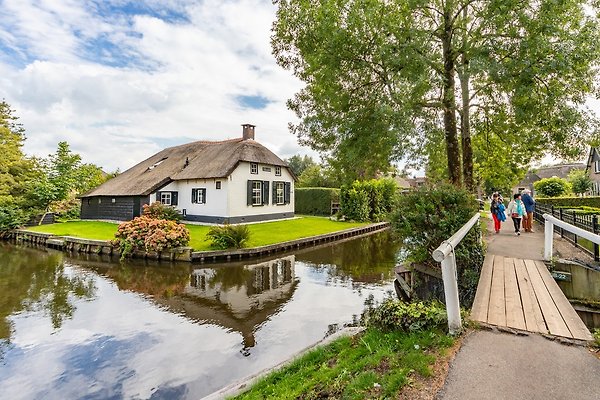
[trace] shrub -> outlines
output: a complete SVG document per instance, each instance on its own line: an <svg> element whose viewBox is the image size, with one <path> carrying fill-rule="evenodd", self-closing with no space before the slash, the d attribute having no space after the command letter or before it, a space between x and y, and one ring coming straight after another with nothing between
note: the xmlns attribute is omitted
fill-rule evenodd
<svg viewBox="0 0 600 400"><path fill-rule="evenodd" d="M22 209L15 205L5 204L0 206L0 238L2 235L2 233L12 229L18 228L18 227L23 225L29 218L29 217Z"/></svg>
<svg viewBox="0 0 600 400"><path fill-rule="evenodd" d="M570 184L564 179L555 177L548 178L542 179L534 183L534 187L537 193L543 196L552 197L557 197L567 193L570 191Z"/></svg>
<svg viewBox="0 0 600 400"><path fill-rule="evenodd" d="M355 181L351 185L342 187L340 196L341 200L341 211L347 218L359 221L369 220L374 221L382 221L392 210L397 189L397 184L391 179L374 179L367 181Z"/></svg>
<svg viewBox="0 0 600 400"><path fill-rule="evenodd" d="M407 254L407 262L428 266L439 270L439 263L434 261L431 254L443 241L448 239L466 223L478 212L478 204L473 195L462 189L458 189L451 185L441 185L436 187L429 188L425 187L406 193L398 197L396 207L391 216L391 222L393 230L402 241ZM483 247L479 239L481 234L480 225L476 224L455 249L461 303L465 306L470 306L473 300L483 262L484 254Z"/></svg>
<svg viewBox="0 0 600 400"><path fill-rule="evenodd" d="M362 322L367 326L375 327L385 331L394 331L398 330L406 332L419 331L442 327L447 324L447 316L445 307L440 303L435 301L431 302L413 302L407 303L391 297L387 297L379 304L371 305L371 299L367 302L367 306L362 316Z"/></svg>
<svg viewBox="0 0 600 400"><path fill-rule="evenodd" d="M551 206L566 208L578 208L584 206L592 207L596 208L600 208L600 196L590 196L588 197L556 197L552 198L536 197L536 202L540 204Z"/></svg>
<svg viewBox="0 0 600 400"><path fill-rule="evenodd" d="M592 182L589 176L585 170L574 170L569 173L568 180L571 186L573 193L577 194L582 195L587 192L592 188Z"/></svg>
<svg viewBox="0 0 600 400"><path fill-rule="evenodd" d="M170 206L165 205L157 201L149 205L143 205L143 215L153 219L166 220L175 221L179 221L183 218L179 211L174 208Z"/></svg>
<svg viewBox="0 0 600 400"><path fill-rule="evenodd" d="M247 225L232 225L227 224L223 225L211 227L206 237L211 241L213 246L219 249L240 248L244 247L250 236L250 230Z"/></svg>
<svg viewBox="0 0 600 400"><path fill-rule="evenodd" d="M119 246L122 258L127 256L133 251L138 250L153 251L158 252L178 247L185 246L189 243L189 232L185 225L172 221L161 219L154 219L144 215L119 225L113 244Z"/></svg>
<svg viewBox="0 0 600 400"><path fill-rule="evenodd" d="M309 215L318 215L329 216L331 213L331 202L339 202L340 196L340 190L333 188L297 188L295 190L295 213Z"/></svg>

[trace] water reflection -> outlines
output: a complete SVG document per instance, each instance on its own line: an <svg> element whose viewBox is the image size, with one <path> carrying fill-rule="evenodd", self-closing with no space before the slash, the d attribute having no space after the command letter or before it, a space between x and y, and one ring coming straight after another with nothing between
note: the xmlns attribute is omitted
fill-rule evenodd
<svg viewBox="0 0 600 400"><path fill-rule="evenodd" d="M386 235L379 235L317 247L266 259L233 263L196 265L143 262L114 263L96 255L69 258L57 253L12 246L0 246L0 313L4 343L5 360L0 365L0 385L7 398L199 398L236 380L278 363L360 315L365 299L371 294L380 299L392 286L392 268L395 262L395 246Z"/></svg>

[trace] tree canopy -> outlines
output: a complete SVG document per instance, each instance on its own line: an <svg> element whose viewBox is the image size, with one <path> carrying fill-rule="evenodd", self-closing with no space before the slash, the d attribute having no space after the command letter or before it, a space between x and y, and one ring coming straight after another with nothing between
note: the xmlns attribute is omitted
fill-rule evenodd
<svg viewBox="0 0 600 400"><path fill-rule="evenodd" d="M279 0L272 38L273 50L279 64L293 71L306 85L288 104L301 120L291 128L303 143L327 155L349 174L366 178L388 168L390 162L404 158L416 163L426 162L433 171L442 163L449 181L472 188L477 181L488 180L497 181L510 174L522 173L526 165L547 153L569 159L577 156L596 128L596 120L585 108L586 97L596 90L595 74L600 54L600 38L594 1L574 0L525 2L516 0L426 0L401 1L364 0Z"/></svg>

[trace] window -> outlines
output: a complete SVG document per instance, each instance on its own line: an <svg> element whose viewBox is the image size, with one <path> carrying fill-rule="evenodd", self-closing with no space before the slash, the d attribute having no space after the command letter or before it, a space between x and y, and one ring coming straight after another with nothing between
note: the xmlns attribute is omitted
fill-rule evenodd
<svg viewBox="0 0 600 400"><path fill-rule="evenodd" d="M251 168L251 174L258 174L258 164L256 163L252 163L250 164Z"/></svg>
<svg viewBox="0 0 600 400"><path fill-rule="evenodd" d="M270 183L269 181L251 180L247 180L247 206L256 206L267 205L269 204L270 196L269 191Z"/></svg>
<svg viewBox="0 0 600 400"><path fill-rule="evenodd" d="M269 167L262 167L262 170L265 172L271 172L271 168Z"/></svg>
<svg viewBox="0 0 600 400"><path fill-rule="evenodd" d="M285 203L285 199L284 195L285 191L284 190L285 186L284 182L276 182L274 183L275 189L275 198L274 200L275 204L280 205Z"/></svg>
<svg viewBox="0 0 600 400"><path fill-rule="evenodd" d="M116 202L116 199L114 198L112 198L111 202L114 203Z"/></svg>
<svg viewBox="0 0 600 400"><path fill-rule="evenodd" d="M194 188L196 189L192 189L192 199L191 199L193 204L205 204L206 202L206 188Z"/></svg>
<svg viewBox="0 0 600 400"><path fill-rule="evenodd" d="M253 181L252 184L252 205L254 206L258 205L262 205L262 182L260 181Z"/></svg>
<svg viewBox="0 0 600 400"><path fill-rule="evenodd" d="M595 161L594 164L594 172L596 173L600 173L600 161Z"/></svg>
<svg viewBox="0 0 600 400"><path fill-rule="evenodd" d="M281 168L280 166L276 166L275 169L275 175L277 176L281 176Z"/></svg>
<svg viewBox="0 0 600 400"><path fill-rule="evenodd" d="M221 181L216 181L215 186L217 190L220 190L221 188Z"/></svg>
<svg viewBox="0 0 600 400"><path fill-rule="evenodd" d="M172 197L172 196L171 192L161 192L160 194L159 201L163 204L167 205L171 205Z"/></svg>

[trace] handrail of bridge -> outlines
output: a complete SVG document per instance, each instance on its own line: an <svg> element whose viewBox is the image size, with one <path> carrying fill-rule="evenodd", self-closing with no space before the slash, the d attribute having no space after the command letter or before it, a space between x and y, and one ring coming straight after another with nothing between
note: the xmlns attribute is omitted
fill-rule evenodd
<svg viewBox="0 0 600 400"><path fill-rule="evenodd" d="M544 258L547 262L552 259L553 249L553 235L554 225L555 225L578 236L600 245L600 235L587 231L568 223L548 214L542 214L545 221L544 225L545 235Z"/></svg>
<svg viewBox="0 0 600 400"><path fill-rule="evenodd" d="M441 243L439 247L432 253L434 260L441 263L442 275L448 320L449 332L453 335L459 333L462 329L458 289L456 261L454 250L459 243L480 219L480 214L476 213L472 218L447 240Z"/></svg>

